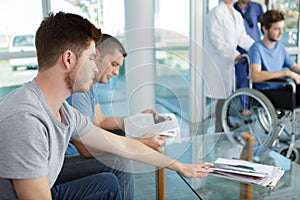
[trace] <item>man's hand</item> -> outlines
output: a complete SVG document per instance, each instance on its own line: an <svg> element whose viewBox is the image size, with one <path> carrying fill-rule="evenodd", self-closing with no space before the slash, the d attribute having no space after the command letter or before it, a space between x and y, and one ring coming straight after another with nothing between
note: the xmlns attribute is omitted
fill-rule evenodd
<svg viewBox="0 0 300 200"><path fill-rule="evenodd" d="M239 62L242 58L243 58L241 54L237 56L234 60L235 63Z"/></svg>
<svg viewBox="0 0 300 200"><path fill-rule="evenodd" d="M143 113L148 114L152 114L157 115L157 112L153 109L147 109L142 112Z"/></svg>
<svg viewBox="0 0 300 200"><path fill-rule="evenodd" d="M293 79L297 85L300 84L300 75L292 71L287 71L288 73L288 77Z"/></svg>
<svg viewBox="0 0 300 200"><path fill-rule="evenodd" d="M213 164L212 163L204 162L193 164L183 164L178 162L175 164L179 164L181 166L178 172L182 175L187 178L204 178L209 174L207 173L213 172L213 169L208 168L213 166Z"/></svg>
<svg viewBox="0 0 300 200"><path fill-rule="evenodd" d="M144 144L157 151L159 151L163 150L164 147L163 147L165 143L165 136L158 135L154 134L146 134L142 137L135 138L135 139Z"/></svg>

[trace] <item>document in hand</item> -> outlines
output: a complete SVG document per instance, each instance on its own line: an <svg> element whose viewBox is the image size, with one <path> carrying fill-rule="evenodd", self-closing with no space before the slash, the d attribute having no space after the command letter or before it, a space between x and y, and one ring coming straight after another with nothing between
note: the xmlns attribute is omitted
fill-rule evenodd
<svg viewBox="0 0 300 200"><path fill-rule="evenodd" d="M214 164L214 172L210 173L211 175L229 179L241 182L258 185L261 186L272 189L277 183L283 175L285 171L281 168L275 167L273 166L254 163L248 161L235 159L230 159L218 158Z"/></svg>
<svg viewBox="0 0 300 200"><path fill-rule="evenodd" d="M126 136L131 137L141 137L149 133L153 133L166 136L172 139L174 139L174 142L181 142L180 129L176 116L173 114L159 114L155 115L151 114L147 114L141 113L142 114L138 114L128 117L127 116L124 120L124 124L126 135Z"/></svg>

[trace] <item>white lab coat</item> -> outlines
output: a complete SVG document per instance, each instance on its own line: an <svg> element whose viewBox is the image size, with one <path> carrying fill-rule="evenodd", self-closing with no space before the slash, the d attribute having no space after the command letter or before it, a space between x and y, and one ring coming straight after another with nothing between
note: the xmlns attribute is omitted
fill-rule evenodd
<svg viewBox="0 0 300 200"><path fill-rule="evenodd" d="M248 50L254 42L252 38L245 31L243 18L240 13L233 9L234 13L234 18L230 15L229 11L224 2L221 2L220 4L208 13L206 23L206 31L204 40L205 44L203 73L204 77L205 95L211 98L222 99L227 98L232 92L235 86L235 78L234 59L240 54L236 49L238 45L246 50Z"/></svg>

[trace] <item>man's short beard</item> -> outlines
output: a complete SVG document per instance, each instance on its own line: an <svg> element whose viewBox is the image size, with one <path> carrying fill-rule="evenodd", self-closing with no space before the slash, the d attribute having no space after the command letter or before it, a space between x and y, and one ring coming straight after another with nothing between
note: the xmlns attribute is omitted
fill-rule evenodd
<svg viewBox="0 0 300 200"><path fill-rule="evenodd" d="M278 42L280 40L276 40L271 37L270 36L268 33L268 39L272 42Z"/></svg>
<svg viewBox="0 0 300 200"><path fill-rule="evenodd" d="M71 71L67 73L64 80L66 84L68 90L72 93L74 92L74 84L75 82L73 78L72 77L72 71Z"/></svg>

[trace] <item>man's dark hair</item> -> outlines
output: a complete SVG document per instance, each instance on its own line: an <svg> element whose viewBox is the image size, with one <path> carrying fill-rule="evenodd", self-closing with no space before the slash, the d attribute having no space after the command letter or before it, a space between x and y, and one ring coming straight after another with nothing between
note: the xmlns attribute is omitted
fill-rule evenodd
<svg viewBox="0 0 300 200"><path fill-rule="evenodd" d="M260 20L261 26L262 28L264 26L268 31L271 28L272 24L280 21L284 21L285 20L285 16L284 12L283 12L279 10L269 10L267 11L262 15ZM261 27L261 29L262 33L263 31Z"/></svg>
<svg viewBox="0 0 300 200"><path fill-rule="evenodd" d="M121 54L122 54L124 58L127 56L127 53L124 47L119 40L112 36L108 34L103 34L100 43L97 44L96 47L100 52L101 55L103 56L109 53L111 54L115 52L116 49L118 49Z"/></svg>
<svg viewBox="0 0 300 200"><path fill-rule="evenodd" d="M64 51L69 50L73 52L77 58L79 57L83 51L87 49L90 45L93 40L96 44L100 41L102 37L101 30L97 28L89 21L81 16L75 14L69 13L60 12L56 14L51 13L48 17L43 20L41 24L36 33L35 42L36 45L38 62L40 71L45 70L49 68L54 65L59 57Z"/></svg>

